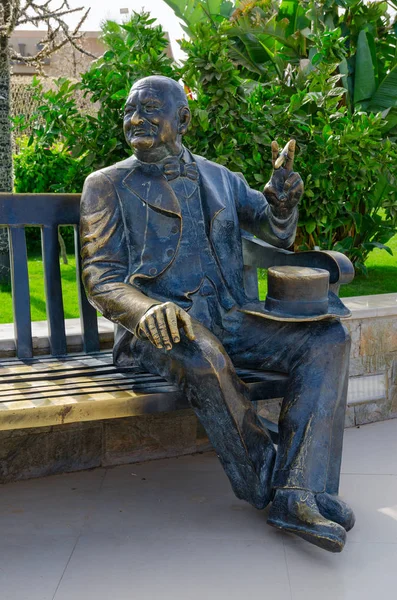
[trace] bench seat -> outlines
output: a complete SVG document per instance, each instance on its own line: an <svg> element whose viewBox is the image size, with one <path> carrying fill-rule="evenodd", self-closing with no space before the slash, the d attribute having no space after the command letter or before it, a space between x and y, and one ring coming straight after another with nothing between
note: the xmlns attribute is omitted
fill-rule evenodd
<svg viewBox="0 0 397 600"><path fill-rule="evenodd" d="M2 360L0 364L0 430L7 430L51 426L69 423L135 416L190 408L186 398L174 387L158 376L125 368L117 368L112 363L112 355L109 351L89 354L76 354L61 358L47 357L21 360L15 359ZM237 369L238 374L249 387L251 400L255 401L284 396L287 377L282 373ZM276 441L277 426L260 417L271 432L272 438Z"/></svg>

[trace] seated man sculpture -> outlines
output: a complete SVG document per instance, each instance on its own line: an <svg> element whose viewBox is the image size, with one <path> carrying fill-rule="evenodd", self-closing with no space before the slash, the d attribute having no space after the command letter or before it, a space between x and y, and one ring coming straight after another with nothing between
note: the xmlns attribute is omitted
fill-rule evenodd
<svg viewBox="0 0 397 600"><path fill-rule="evenodd" d="M131 365L159 375L182 389L209 436L237 497L262 510L271 502L267 523L295 534L329 551L341 552L354 521L353 512L338 496L350 344L346 330L337 318L305 322L294 322L261 318L240 310L254 301L244 290L241 227L277 247L288 248L294 241L298 215L297 205L304 189L301 177L293 171L295 141L290 141L284 166L274 167L282 162L276 142L272 143L273 174L263 193L250 189L242 177L219 165L193 154L181 144L190 123L190 113L184 89L172 79L154 75L135 82L125 105L124 124L125 138L135 154L124 161L91 174L86 180L81 203L81 228L83 279L91 304L117 325L113 358L118 365ZM235 367L286 372L289 378L279 421L280 440L277 450L250 401L246 385L237 376Z"/></svg>

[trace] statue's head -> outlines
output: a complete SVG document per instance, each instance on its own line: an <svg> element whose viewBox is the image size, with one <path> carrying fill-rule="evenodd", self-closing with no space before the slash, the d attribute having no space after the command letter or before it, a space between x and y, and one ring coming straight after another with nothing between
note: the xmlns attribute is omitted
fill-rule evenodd
<svg viewBox="0 0 397 600"><path fill-rule="evenodd" d="M186 133L190 120L190 112L186 95L183 89L175 80L162 76L150 76L137 81L131 88L125 107L124 122L124 134L129 145L138 153L173 150L181 141L182 136Z"/></svg>

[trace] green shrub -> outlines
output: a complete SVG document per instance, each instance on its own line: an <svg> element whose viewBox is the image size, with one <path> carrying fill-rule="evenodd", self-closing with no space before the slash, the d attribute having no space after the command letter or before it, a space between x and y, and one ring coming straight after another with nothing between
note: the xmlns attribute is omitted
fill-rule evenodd
<svg viewBox="0 0 397 600"><path fill-rule="evenodd" d="M73 99L74 85L65 80L59 80L58 89L38 95L41 99L33 134L16 171L17 186L31 187L40 182L50 191L80 191L86 173L126 158L129 152L122 131L122 108L130 87L136 79L155 73L183 80L191 91L192 124L185 142L195 152L244 174L251 186L260 190L271 174L270 141L275 138L282 146L289 138L296 138L298 147L295 166L305 180L306 192L301 202L299 228L296 246L302 248L318 245L323 249L336 249L346 253L360 269L365 270L364 261L374 247L383 248L395 231L397 220L397 145L385 135L385 123L381 116L350 110L346 105L346 88L336 65L347 51L340 29L318 31L315 37L317 51L303 70L295 61L281 79L270 70L261 70L260 80L248 79L249 69L235 59L240 47L234 38L234 24L224 19L217 22L204 20L190 26L191 40L181 42L188 58L180 70L164 54L167 43L161 28L155 26L147 13L134 14L129 24L120 25L108 21L104 29L104 39L109 49L84 76L79 86L98 106L97 115L84 115L79 112ZM46 183L36 177L30 162L32 150L48 171ZM250 68L255 62L252 54Z"/></svg>
<svg viewBox="0 0 397 600"><path fill-rule="evenodd" d="M19 139L20 153L14 156L15 192L20 193L43 193L47 192L62 193L77 193L81 191L81 185L89 171L84 169L79 160L72 157L70 150L65 149L62 144L56 143L51 146L44 146L36 141L29 146L26 139Z"/></svg>
<svg viewBox="0 0 397 600"><path fill-rule="evenodd" d="M359 112L351 113L342 101L346 90L340 86L340 76L335 74L335 40L331 46L327 35L322 48L322 59L316 68L310 67L297 92L297 86L288 86L271 82L248 87L241 77L229 55L226 35L228 24L215 30L210 24L200 23L192 27L193 37L181 45L188 55L183 71L184 80L197 92L197 99L192 102L193 126L188 136L188 143L194 151L226 166L232 170L243 172L250 186L260 188L270 177L270 141L275 138L282 146L289 138L295 138L299 144L294 168L300 172L305 182L305 192L300 205L300 217L296 248L305 249L319 246L323 249L333 249L346 253L359 269L365 271L364 263L370 251L375 247L389 249L384 245L394 235L397 221L397 144L384 136L384 121L381 116ZM291 77L302 77L302 73L291 73Z"/></svg>

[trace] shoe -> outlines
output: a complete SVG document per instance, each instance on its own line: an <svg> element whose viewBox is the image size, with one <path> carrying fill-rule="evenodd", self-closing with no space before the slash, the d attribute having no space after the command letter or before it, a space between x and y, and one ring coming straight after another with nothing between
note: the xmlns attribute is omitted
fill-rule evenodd
<svg viewBox="0 0 397 600"><path fill-rule="evenodd" d="M277 489L268 517L267 523L275 527L294 534L315 545L328 551L337 553L343 550L346 540L346 530L340 525L323 517L320 513L316 501L315 494L305 490L287 488Z"/></svg>
<svg viewBox="0 0 397 600"><path fill-rule="evenodd" d="M339 524L347 531L351 530L355 523L355 516L353 510L344 502L336 496L324 492L315 495L316 502L320 513L324 517Z"/></svg>

